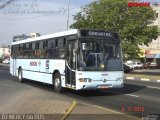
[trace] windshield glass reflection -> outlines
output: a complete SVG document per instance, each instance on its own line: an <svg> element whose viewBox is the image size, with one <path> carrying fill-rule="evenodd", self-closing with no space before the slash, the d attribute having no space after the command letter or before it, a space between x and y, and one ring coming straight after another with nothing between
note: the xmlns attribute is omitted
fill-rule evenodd
<svg viewBox="0 0 160 120"><path fill-rule="evenodd" d="M109 42L106 40L96 40L92 41L86 40L81 40L79 47L78 62L78 70L94 70L98 71L115 70L122 70L122 65L121 54L120 43L118 42Z"/></svg>

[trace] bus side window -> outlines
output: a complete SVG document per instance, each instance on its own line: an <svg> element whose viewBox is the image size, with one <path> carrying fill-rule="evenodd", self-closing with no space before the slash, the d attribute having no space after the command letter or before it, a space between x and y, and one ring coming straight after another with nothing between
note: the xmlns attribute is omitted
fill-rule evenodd
<svg viewBox="0 0 160 120"><path fill-rule="evenodd" d="M49 47L48 46L48 39L45 43L45 48Z"/></svg>
<svg viewBox="0 0 160 120"><path fill-rule="evenodd" d="M39 42L36 42L35 54L35 58L39 58L39 50L38 52L39 48Z"/></svg>
<svg viewBox="0 0 160 120"><path fill-rule="evenodd" d="M42 41L40 42L39 43L39 49L42 50L43 50L44 45L43 47L43 41Z"/></svg>
<svg viewBox="0 0 160 120"><path fill-rule="evenodd" d="M29 44L27 52L27 58L32 58L32 51L31 53L32 49L32 43L29 43Z"/></svg>
<svg viewBox="0 0 160 120"><path fill-rule="evenodd" d="M19 58L23 58L24 53L23 48L23 44L20 44L20 49L19 54Z"/></svg>
<svg viewBox="0 0 160 120"><path fill-rule="evenodd" d="M63 47L67 46L66 45L66 38L63 38Z"/></svg>
<svg viewBox="0 0 160 120"><path fill-rule="evenodd" d="M50 40L46 43L48 43L47 47L48 46L46 50L46 55L44 55L48 58L53 58L54 56L54 48L55 48L54 44L54 40Z"/></svg>
<svg viewBox="0 0 160 120"><path fill-rule="evenodd" d="M55 58L59 57L59 42L60 44L59 40L61 39L55 39L55 47L54 52L55 50L54 54L55 52L54 56Z"/></svg>
<svg viewBox="0 0 160 120"><path fill-rule="evenodd" d="M61 38L57 41L59 41L58 44L58 53L59 53L58 57L63 58L65 57L65 53L66 39L65 38Z"/></svg>
<svg viewBox="0 0 160 120"><path fill-rule="evenodd" d="M27 58L27 53L26 48L26 44L23 44L23 49L24 53L23 57L26 58Z"/></svg>
<svg viewBox="0 0 160 120"><path fill-rule="evenodd" d="M30 54L31 58L35 58L35 55L36 43L34 43L36 42L32 43L32 49Z"/></svg>
<svg viewBox="0 0 160 120"><path fill-rule="evenodd" d="M30 56L30 43L26 43L26 49L24 50L25 54L25 58L29 58Z"/></svg>
<svg viewBox="0 0 160 120"><path fill-rule="evenodd" d="M19 58L20 54L20 45L17 45L17 58Z"/></svg>
<svg viewBox="0 0 160 120"><path fill-rule="evenodd" d="M58 39L55 39L55 45L57 48L58 44Z"/></svg>
<svg viewBox="0 0 160 120"><path fill-rule="evenodd" d="M44 42L44 58L47 58L47 54L48 44L48 40L47 40L45 41Z"/></svg>
<svg viewBox="0 0 160 120"><path fill-rule="evenodd" d="M15 55L16 51L15 53L16 48L15 50L16 46L11 46L11 57L14 58L15 58Z"/></svg>
<svg viewBox="0 0 160 120"><path fill-rule="evenodd" d="M45 49L46 45L46 41L43 41L43 49Z"/></svg>
<svg viewBox="0 0 160 120"><path fill-rule="evenodd" d="M39 47L40 56L38 57L43 58L44 58L45 55L44 54L45 41L41 41Z"/></svg>

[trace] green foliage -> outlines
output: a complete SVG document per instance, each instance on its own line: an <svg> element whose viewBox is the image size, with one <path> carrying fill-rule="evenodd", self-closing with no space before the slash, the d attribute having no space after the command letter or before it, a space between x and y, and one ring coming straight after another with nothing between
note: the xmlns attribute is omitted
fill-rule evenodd
<svg viewBox="0 0 160 120"><path fill-rule="evenodd" d="M128 56L129 58L133 58L137 57L140 50L138 46L143 44L148 45L148 43L150 43L152 39L156 39L158 35L158 28L157 26L153 26L151 25L153 21L154 19L155 21L155 13L152 9L151 7L128 7L128 0L98 0L100 1L93 2L88 5L82 9L82 11L77 13L74 17L75 22L69 27L74 28L79 28L96 29L100 29L112 31L117 32L120 34L120 38L121 38L124 56Z"/></svg>

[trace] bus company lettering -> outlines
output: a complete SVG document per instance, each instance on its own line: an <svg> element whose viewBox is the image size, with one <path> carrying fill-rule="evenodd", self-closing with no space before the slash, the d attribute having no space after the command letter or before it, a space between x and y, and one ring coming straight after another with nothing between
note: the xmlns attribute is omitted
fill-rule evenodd
<svg viewBox="0 0 160 120"><path fill-rule="evenodd" d="M148 2L135 2L131 1L133 2L128 2L128 7L149 7L150 5L150 3Z"/></svg>
<svg viewBox="0 0 160 120"><path fill-rule="evenodd" d="M37 62L35 61L31 61L30 64L30 66L37 66Z"/></svg>

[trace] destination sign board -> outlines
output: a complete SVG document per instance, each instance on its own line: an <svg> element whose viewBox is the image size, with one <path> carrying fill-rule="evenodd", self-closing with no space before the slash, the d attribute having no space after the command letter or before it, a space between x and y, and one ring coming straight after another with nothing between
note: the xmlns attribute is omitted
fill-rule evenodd
<svg viewBox="0 0 160 120"><path fill-rule="evenodd" d="M118 39L118 34L113 32L111 32L100 30L80 30L80 37L103 37L101 38L109 37L113 38Z"/></svg>

